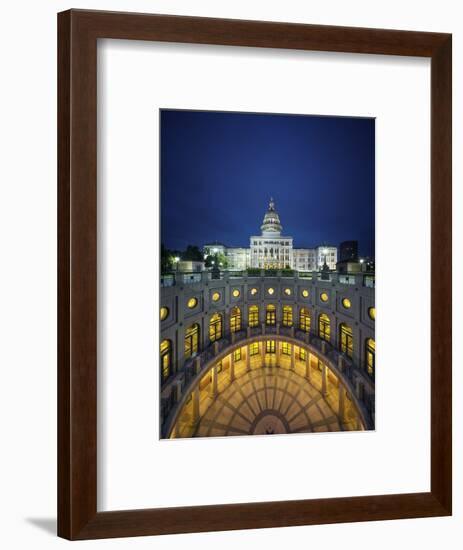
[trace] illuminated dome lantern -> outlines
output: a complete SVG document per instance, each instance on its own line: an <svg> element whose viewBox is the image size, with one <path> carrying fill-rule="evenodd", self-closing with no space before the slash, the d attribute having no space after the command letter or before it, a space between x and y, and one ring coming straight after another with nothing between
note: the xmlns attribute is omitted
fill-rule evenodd
<svg viewBox="0 0 463 550"><path fill-rule="evenodd" d="M271 197L267 212L266 212L261 226L262 236L269 237L280 236L282 231L282 226L280 222L279 216L275 209L275 203Z"/></svg>

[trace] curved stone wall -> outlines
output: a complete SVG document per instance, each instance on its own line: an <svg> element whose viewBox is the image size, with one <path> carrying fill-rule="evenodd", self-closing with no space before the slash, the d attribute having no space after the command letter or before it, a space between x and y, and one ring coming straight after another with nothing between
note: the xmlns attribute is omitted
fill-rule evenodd
<svg viewBox="0 0 463 550"><path fill-rule="evenodd" d="M179 274L175 280L166 280L169 285L161 288L161 305L165 318L161 322L161 341L169 341L171 348L170 376L161 383L161 416L163 438L167 436L173 411L181 407L188 388L191 394L191 383L205 368L220 360L220 350L228 347L239 340L247 344L254 338L268 339L273 335L281 340L283 336L296 347L302 342L307 344L306 349L323 364L329 365L330 371L342 379L347 391L359 405L364 426L369 430L374 424L374 373L367 370L365 351L365 343L369 338L374 339L374 280L371 276L312 273L305 276L250 276L246 274L223 274L217 279L211 279L211 274L206 272L198 274ZM185 357L185 332L193 323L199 326L198 352L192 357ZM347 324L352 334L351 357L341 351L340 327ZM221 318L221 339L211 343L209 324L212 317L218 314ZM329 320L331 333L328 342L320 338L318 319L323 313ZM301 330L299 319L301 308L310 316L310 331ZM237 306L240 310L241 322L240 327L231 325L231 312ZM254 327L249 327L249 309L252 305L258 307L258 320L254 319ZM267 325L266 311L268 306L274 306L275 313L274 325ZM288 310L292 313L292 323L288 316ZM234 334L230 331L239 328Z"/></svg>

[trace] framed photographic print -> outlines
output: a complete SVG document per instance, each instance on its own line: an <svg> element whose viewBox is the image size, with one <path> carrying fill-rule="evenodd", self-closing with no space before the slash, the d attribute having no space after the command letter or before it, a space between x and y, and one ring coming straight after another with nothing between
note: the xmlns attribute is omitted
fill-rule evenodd
<svg viewBox="0 0 463 550"><path fill-rule="evenodd" d="M162 438L204 437L374 430L375 320L374 213L374 119L278 114L164 110L160 111L161 157L160 422ZM293 228L289 235L282 227L285 216Z"/></svg>
<svg viewBox="0 0 463 550"><path fill-rule="evenodd" d="M58 14L58 81L59 379L58 534L68 540L451 515L451 36L447 34L74 10Z"/></svg>

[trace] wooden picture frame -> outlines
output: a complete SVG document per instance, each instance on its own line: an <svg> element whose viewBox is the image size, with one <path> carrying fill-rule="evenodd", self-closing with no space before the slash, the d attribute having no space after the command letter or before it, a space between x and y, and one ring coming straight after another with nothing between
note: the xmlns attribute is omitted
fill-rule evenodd
<svg viewBox="0 0 463 550"><path fill-rule="evenodd" d="M332 523L451 515L452 506L451 387L451 168L451 67L452 37L448 34L171 16L71 10L58 14L58 415L58 535L71 540ZM431 345L431 492L353 497L101 512L97 512L97 40L102 38L225 45L424 57L431 58Z"/></svg>

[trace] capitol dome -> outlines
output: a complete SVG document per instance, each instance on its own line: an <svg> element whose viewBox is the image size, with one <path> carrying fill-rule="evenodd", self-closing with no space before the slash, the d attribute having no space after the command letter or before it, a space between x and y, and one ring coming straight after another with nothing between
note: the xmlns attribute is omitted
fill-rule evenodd
<svg viewBox="0 0 463 550"><path fill-rule="evenodd" d="M280 236L282 231L282 226L280 222L279 216L275 209L275 203L271 197L268 209L264 217L263 223L261 226L262 235L271 237L272 236Z"/></svg>

